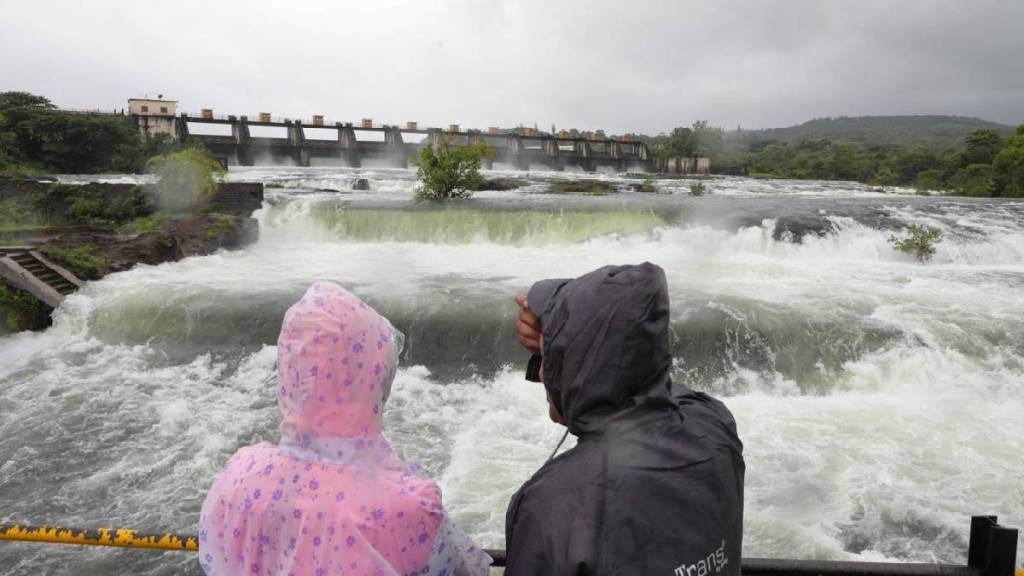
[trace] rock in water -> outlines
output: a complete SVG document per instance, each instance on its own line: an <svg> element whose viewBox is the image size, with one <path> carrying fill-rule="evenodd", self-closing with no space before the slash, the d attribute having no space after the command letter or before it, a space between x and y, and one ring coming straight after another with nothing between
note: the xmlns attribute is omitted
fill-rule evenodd
<svg viewBox="0 0 1024 576"><path fill-rule="evenodd" d="M352 186L353 190L370 190L369 181L365 178L358 178L354 180L354 181Z"/></svg>

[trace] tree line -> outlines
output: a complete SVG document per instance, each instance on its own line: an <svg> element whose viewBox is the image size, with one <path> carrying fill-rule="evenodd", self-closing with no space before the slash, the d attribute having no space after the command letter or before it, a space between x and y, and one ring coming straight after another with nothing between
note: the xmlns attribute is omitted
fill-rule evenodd
<svg viewBox="0 0 1024 576"><path fill-rule="evenodd" d="M728 132L703 121L654 136L638 136L656 158L710 156L714 173L761 177L857 181L875 185L913 186L922 191L933 190L962 195L1024 197L1024 124L1007 137L996 128L981 128L969 133L958 146L945 150L922 146L912 147L895 144L869 144L829 138L808 138L793 142L763 138L773 131L759 131L755 139L742 131ZM25 92L1 92L0 97L0 176L69 173L142 172L152 158L181 148L166 138L144 138L129 116L67 113L56 109L47 98Z"/></svg>
<svg viewBox="0 0 1024 576"><path fill-rule="evenodd" d="M51 173L131 173L143 171L149 159L176 147L167 138L144 138L130 117L110 114L83 114L60 111L45 97L23 92L0 92L0 176L28 176Z"/></svg>
<svg viewBox="0 0 1024 576"><path fill-rule="evenodd" d="M680 127L659 135L641 137L656 158L704 156L710 157L714 173L790 179L848 180L875 185L913 186L920 191L940 191L967 196L1024 197L1024 124L1007 138L998 129L984 128L968 133L959 146L943 151L936 151L930 148L893 145L866 145L823 138L802 140L798 142L751 141L729 136L733 134L699 121L691 127Z"/></svg>

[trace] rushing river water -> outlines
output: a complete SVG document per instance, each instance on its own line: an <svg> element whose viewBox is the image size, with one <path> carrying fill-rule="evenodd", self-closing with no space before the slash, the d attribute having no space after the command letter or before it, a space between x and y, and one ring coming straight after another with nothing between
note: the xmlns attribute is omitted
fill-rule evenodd
<svg viewBox="0 0 1024 576"><path fill-rule="evenodd" d="M135 269L88 285L58 309L52 329L0 338L0 520L194 532L200 505L212 478L237 447L276 438L275 345L283 313L314 279L335 279L371 303L409 337L406 352L385 417L387 433L403 456L418 461L441 482L452 515L485 547L502 547L505 506L514 489L542 464L561 434L548 420L543 390L520 376L527 357L513 338L514 294L543 277L578 275L605 264L651 261L665 268L671 290L676 379L723 397L736 416L747 462L744 554L750 556L964 562L970 514L995 513L1008 525L1024 524L1024 202L920 197L845 183L711 180L705 198L690 198L686 181L663 181L664 194L556 195L542 193L553 173L531 173L528 186L439 207L412 203L413 172L387 169L265 168L232 170L229 179L274 181L284 187L267 189L259 243L244 250ZM192 555L0 543L0 572L17 574L199 574ZM931 263L922 264L893 250L886 237L913 222L938 227L944 236ZM370 192L352 192L355 176L369 178ZM631 180L600 175L623 186Z"/></svg>

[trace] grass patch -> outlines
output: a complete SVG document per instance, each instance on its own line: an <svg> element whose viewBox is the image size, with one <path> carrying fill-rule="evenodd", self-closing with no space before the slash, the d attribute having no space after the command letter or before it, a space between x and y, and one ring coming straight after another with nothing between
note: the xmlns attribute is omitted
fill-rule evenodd
<svg viewBox="0 0 1024 576"><path fill-rule="evenodd" d="M705 184L702 182L694 182L696 183L691 183L689 187L691 196L704 196L707 190Z"/></svg>
<svg viewBox="0 0 1024 576"><path fill-rule="evenodd" d="M228 217L217 217L206 229L204 234L207 239L211 239L236 234L240 228L240 220L234 217L226 216Z"/></svg>
<svg viewBox="0 0 1024 576"><path fill-rule="evenodd" d="M88 280L94 280L99 278L109 271L109 263L100 253L98 247L92 244L84 244L75 246L43 246L40 251L49 259L62 266L80 278Z"/></svg>
<svg viewBox="0 0 1024 576"><path fill-rule="evenodd" d="M157 232L163 230L166 224L176 219L176 216L168 213L158 212L147 216L136 218L124 224L118 228L118 232L122 234L135 234L151 232Z"/></svg>

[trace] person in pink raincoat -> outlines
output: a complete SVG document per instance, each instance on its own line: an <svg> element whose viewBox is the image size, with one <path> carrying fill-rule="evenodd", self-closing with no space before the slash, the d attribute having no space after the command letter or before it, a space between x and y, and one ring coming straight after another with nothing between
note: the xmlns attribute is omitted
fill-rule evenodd
<svg viewBox="0 0 1024 576"><path fill-rule="evenodd" d="M381 417L397 368L401 336L383 316L335 283L317 282L286 313L278 343L278 403L283 415L279 445L265 442L239 450L216 478L201 508L198 557L207 576L247 575L318 576L333 575L468 575L487 575L491 561L445 514L439 488L397 457L382 433Z"/></svg>

